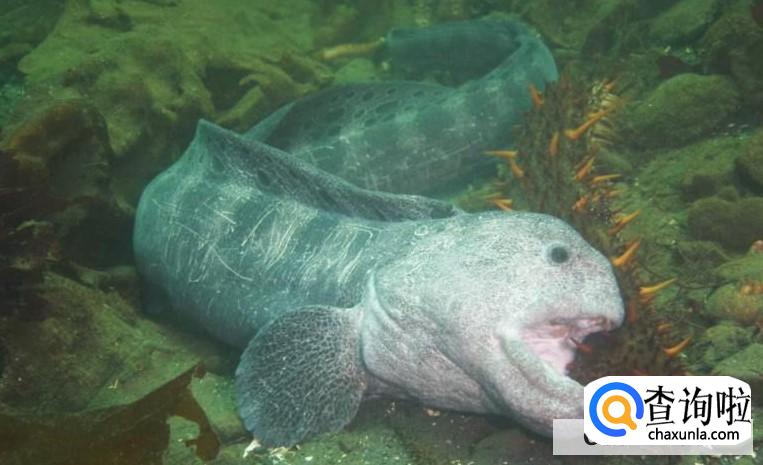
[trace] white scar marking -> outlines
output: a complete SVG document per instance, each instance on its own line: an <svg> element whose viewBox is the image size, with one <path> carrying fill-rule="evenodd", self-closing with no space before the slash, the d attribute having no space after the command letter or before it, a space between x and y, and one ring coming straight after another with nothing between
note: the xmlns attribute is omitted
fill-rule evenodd
<svg viewBox="0 0 763 465"><path fill-rule="evenodd" d="M349 225L351 237L349 239L346 243L342 256L339 262L346 260L352 246L352 245L362 232L367 235L367 239L366 243L369 242L373 239L374 233L370 228L367 228L357 224ZM348 261L339 274L338 278L339 284L344 284L357 265L366 247L361 247L352 259Z"/></svg>
<svg viewBox="0 0 763 465"><path fill-rule="evenodd" d="M296 225L294 223L290 223L279 236L275 229L271 230L272 245L268 250L268 255L265 259L265 269L268 270L278 262L282 258L286 251L289 243L296 229Z"/></svg>
<svg viewBox="0 0 763 465"><path fill-rule="evenodd" d="M263 214L258 221L251 230L250 232L241 244L242 247L246 245L250 240L254 238L256 231L265 219L269 216L275 211L275 207L271 207L268 211Z"/></svg>
<svg viewBox="0 0 763 465"><path fill-rule="evenodd" d="M174 203L170 202L161 202L155 199L152 199L152 201L159 210L166 211L168 210L174 212L178 206Z"/></svg>
<svg viewBox="0 0 763 465"><path fill-rule="evenodd" d="M210 252L213 253L223 266L229 271L241 279L251 282L255 280L251 277L243 275L238 272L227 263L218 252L215 246L210 246Z"/></svg>
<svg viewBox="0 0 763 465"><path fill-rule="evenodd" d="M194 258L197 256L194 254L188 254L188 262L187 264L189 272L188 275L188 283L196 283L202 281L206 277L208 269L206 266L204 266L211 251L211 248L207 248L207 250L204 255L204 256L199 259L200 265L196 269L197 273L195 277L193 274L194 268ZM199 250L206 247L206 241L200 243Z"/></svg>
<svg viewBox="0 0 763 465"><path fill-rule="evenodd" d="M264 269L268 270L279 262L288 250L291 240L297 231L304 225L311 221L314 217L318 215L318 212L303 209L298 205L289 205L285 207L290 211L283 212L286 219L287 227L280 231L275 227L271 228L270 233L270 246L267 251L264 261Z"/></svg>
<svg viewBox="0 0 763 465"><path fill-rule="evenodd" d="M210 207L211 210L216 214L226 220L230 224L235 226L237 224L236 223L233 219L228 216L227 215L231 213L227 212L219 211Z"/></svg>

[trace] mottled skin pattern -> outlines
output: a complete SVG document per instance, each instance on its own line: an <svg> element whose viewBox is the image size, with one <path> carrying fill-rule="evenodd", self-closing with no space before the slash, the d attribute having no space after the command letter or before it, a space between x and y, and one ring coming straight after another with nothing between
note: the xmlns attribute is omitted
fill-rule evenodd
<svg viewBox="0 0 763 465"><path fill-rule="evenodd" d="M506 20L486 20L446 23L424 29L392 31L387 37L386 46L393 62L411 63L417 67L440 67L448 70L493 68L483 76L455 88L432 84L406 81L358 84L333 87L298 101L280 110L247 133L246 137L261 141L295 155L326 171L367 189L410 194L445 194L464 187L481 173L494 173L494 160L484 155L485 150L510 147L512 127L532 105L529 90L530 83L542 90L547 82L557 80L557 70L551 53L533 31L518 22Z"/></svg>
<svg viewBox="0 0 763 465"><path fill-rule="evenodd" d="M164 296L168 308L185 318L189 318L222 340L245 348L236 375L240 414L253 435L268 445L291 445L322 432L339 430L352 419L363 396L378 395L417 399L434 407L511 415L538 432L550 433L552 418L579 417L582 412L582 387L555 368L555 355L573 352L567 337L582 339L586 334L622 323L623 307L609 263L564 222L542 214L464 213L447 204L427 198L362 190L268 145L244 138L202 121L193 144L180 160L151 183L142 196L136 218L134 243L138 267L154 296Z"/></svg>

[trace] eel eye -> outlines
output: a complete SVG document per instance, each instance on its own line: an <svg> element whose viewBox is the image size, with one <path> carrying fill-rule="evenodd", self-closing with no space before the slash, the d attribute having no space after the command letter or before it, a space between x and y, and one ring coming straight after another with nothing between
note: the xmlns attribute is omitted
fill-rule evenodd
<svg viewBox="0 0 763 465"><path fill-rule="evenodd" d="M549 257L553 263L558 264L562 264L567 262L570 258L570 253L566 247L561 245L553 245L549 252Z"/></svg>

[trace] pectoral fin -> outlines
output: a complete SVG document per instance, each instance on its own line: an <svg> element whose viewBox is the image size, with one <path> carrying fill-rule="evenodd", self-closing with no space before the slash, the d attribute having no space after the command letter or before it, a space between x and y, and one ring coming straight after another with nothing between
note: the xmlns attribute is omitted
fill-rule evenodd
<svg viewBox="0 0 763 465"><path fill-rule="evenodd" d="M272 322L253 338L244 352L236 372L236 384L240 414L247 429L258 439L268 446L290 446L316 435L339 430L348 424L356 414L366 387L366 377L360 354L360 313L353 310L328 307L312 307L285 314Z"/></svg>

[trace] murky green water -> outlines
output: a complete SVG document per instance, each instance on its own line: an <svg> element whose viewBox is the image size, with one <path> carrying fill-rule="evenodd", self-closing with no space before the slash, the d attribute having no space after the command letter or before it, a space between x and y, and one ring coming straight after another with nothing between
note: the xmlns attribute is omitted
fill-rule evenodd
<svg viewBox="0 0 763 465"><path fill-rule="evenodd" d="M608 375L730 375L750 383L755 421L763 378L763 4L756 0L575 1L386 0L382 1L0 0L0 464L331 464L756 463L759 457L554 457L551 439L528 428L554 402L505 378L514 366L496 364L488 347L504 327L521 328L552 342L527 343L536 367L555 366L556 384ZM474 215L545 213L563 219L597 250L596 264L607 270L591 302L618 301L599 312L616 327L607 335L575 333L570 322L565 337L551 336L558 309L601 317L584 298L593 270L556 274L512 258L529 251L522 238L476 228L452 229L453 204ZM290 361L263 374L257 356L241 365L257 367L252 396L237 394L234 380L242 350L264 325L311 304L355 309L363 336L346 336L344 318L298 321L250 352ZM213 123L197 165L147 198L158 214L136 209L147 185L185 153L202 118ZM241 397L264 402L246 423L293 447L260 448L242 458L253 437L239 418ZM760 453L761 421L753 423L754 450ZM357 406L345 398L384 393ZM337 339L346 359L324 348ZM158 247L135 244L142 231ZM550 261L570 260L557 249ZM369 323L376 310L389 319ZM544 315L527 324L523 314Z"/></svg>

